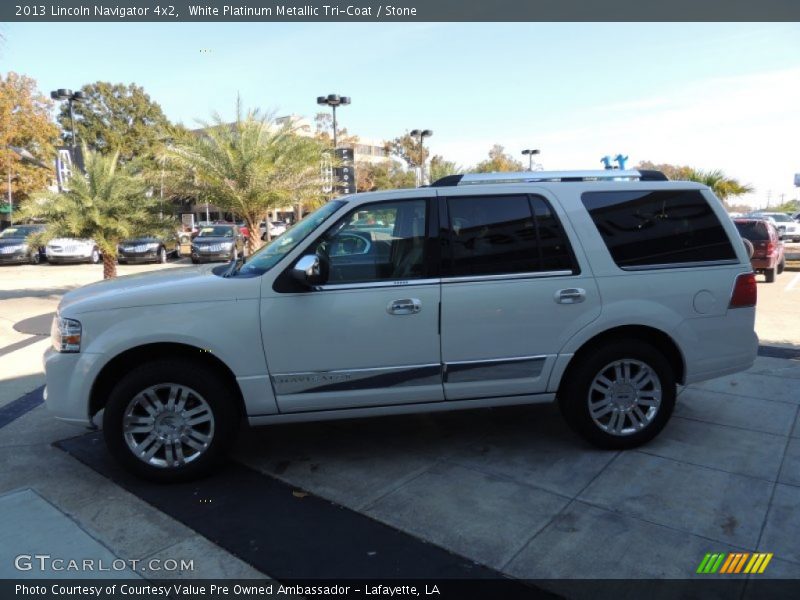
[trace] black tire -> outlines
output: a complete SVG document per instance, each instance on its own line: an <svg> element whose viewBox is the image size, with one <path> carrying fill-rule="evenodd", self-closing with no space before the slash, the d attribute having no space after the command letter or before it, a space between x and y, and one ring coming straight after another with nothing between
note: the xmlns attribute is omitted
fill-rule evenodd
<svg viewBox="0 0 800 600"><path fill-rule="evenodd" d="M663 353L647 342L635 339L619 339L607 343L600 347L576 357L577 363L569 367L562 380L558 395L559 406L563 416L572 429L593 445L606 449L627 449L639 446L651 440L664 428L674 409L676 394L676 382L674 370ZM651 420L639 429L625 434L614 434L604 430L592 417L589 406L590 394L595 394L591 387L596 377L606 372L606 368L613 363L622 360L632 360L646 365L657 377L661 390L660 402ZM622 423L632 422L631 416L622 416Z"/></svg>
<svg viewBox="0 0 800 600"><path fill-rule="evenodd" d="M35 265L37 265L41 263L41 257L38 251L36 251L31 254L30 259L30 264Z"/></svg>
<svg viewBox="0 0 800 600"><path fill-rule="evenodd" d="M100 256L98 248L94 248L90 257L89 260L91 264L98 264L100 261Z"/></svg>
<svg viewBox="0 0 800 600"><path fill-rule="evenodd" d="M234 247L231 254L231 259L232 261L236 261L238 258L238 250L234 245Z"/></svg>
<svg viewBox="0 0 800 600"><path fill-rule="evenodd" d="M168 260L166 249L162 246L159 250L159 253L158 262L162 264L166 264Z"/></svg>
<svg viewBox="0 0 800 600"><path fill-rule="evenodd" d="M767 283L771 283L775 282L776 276L776 269L765 269L764 272L765 276L765 280Z"/></svg>
<svg viewBox="0 0 800 600"><path fill-rule="evenodd" d="M113 457L134 474L149 480L163 483L185 481L205 476L220 462L238 430L239 422L239 412L235 394L216 373L189 359L176 358L147 363L135 368L122 377L110 393L103 417L103 431L106 444ZM154 386L177 384L191 389L205 401L213 418L213 426L208 443L196 458L179 466L155 466L137 457L126 441L123 424L126 411L139 393ZM193 450L186 444L188 453ZM165 392L160 390L162 399ZM156 452L156 459L161 451Z"/></svg>
<svg viewBox="0 0 800 600"><path fill-rule="evenodd" d="M194 264L198 264L199 262L199 260L193 257L192 256L191 261Z"/></svg>
<svg viewBox="0 0 800 600"><path fill-rule="evenodd" d="M785 269L785 258L782 258L780 263L778 264L777 269L777 274L779 275L783 273Z"/></svg>

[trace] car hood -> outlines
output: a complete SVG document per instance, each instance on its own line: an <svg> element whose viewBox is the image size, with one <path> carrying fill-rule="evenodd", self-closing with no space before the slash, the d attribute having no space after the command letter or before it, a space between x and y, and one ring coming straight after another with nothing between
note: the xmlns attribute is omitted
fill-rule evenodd
<svg viewBox="0 0 800 600"><path fill-rule="evenodd" d="M214 244L217 243L230 242L234 242L236 238L230 237L220 237L205 236L201 237L196 237L193 241L197 244L210 243Z"/></svg>
<svg viewBox="0 0 800 600"><path fill-rule="evenodd" d="M162 242L157 238L153 237L141 237L139 238L135 238L127 239L121 242L120 241L120 245L134 244L151 243L158 243Z"/></svg>
<svg viewBox="0 0 800 600"><path fill-rule="evenodd" d="M55 238L57 239L50 240L47 245L50 246L78 245L94 245L94 242L92 240L69 238Z"/></svg>
<svg viewBox="0 0 800 600"><path fill-rule="evenodd" d="M164 269L154 272L124 276L91 284L69 292L63 296L58 308L63 317L95 311L172 304L187 304L205 302L233 301L260 297L260 278L226 278L213 274L217 266L207 265Z"/></svg>

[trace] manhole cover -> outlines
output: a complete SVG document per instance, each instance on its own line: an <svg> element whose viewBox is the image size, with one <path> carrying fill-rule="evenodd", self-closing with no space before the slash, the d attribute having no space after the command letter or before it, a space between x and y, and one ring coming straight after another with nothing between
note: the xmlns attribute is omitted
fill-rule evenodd
<svg viewBox="0 0 800 600"><path fill-rule="evenodd" d="M17 331L21 333L32 335L48 336L50 334L50 330L53 317L55 313L51 312L22 320L14 324L13 328Z"/></svg>

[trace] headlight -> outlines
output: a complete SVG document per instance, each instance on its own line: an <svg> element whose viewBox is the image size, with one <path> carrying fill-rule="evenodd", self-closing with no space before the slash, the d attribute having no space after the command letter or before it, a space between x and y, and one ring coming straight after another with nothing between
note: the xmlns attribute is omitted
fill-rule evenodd
<svg viewBox="0 0 800 600"><path fill-rule="evenodd" d="M231 249L233 245L233 242L224 242L220 244L221 247L225 249Z"/></svg>
<svg viewBox="0 0 800 600"><path fill-rule="evenodd" d="M157 243L148 243L147 246L147 250L158 250L160 246L160 244L156 242Z"/></svg>
<svg viewBox="0 0 800 600"><path fill-rule="evenodd" d="M61 318L57 313L53 320L51 330L51 338L53 347L57 352L68 353L76 353L80 351L81 338L82 332L81 323L75 319Z"/></svg>

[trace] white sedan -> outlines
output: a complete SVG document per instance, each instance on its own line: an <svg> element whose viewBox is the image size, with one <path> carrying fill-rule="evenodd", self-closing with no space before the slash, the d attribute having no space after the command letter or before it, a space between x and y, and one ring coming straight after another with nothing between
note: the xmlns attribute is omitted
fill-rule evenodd
<svg viewBox="0 0 800 600"><path fill-rule="evenodd" d="M101 254L95 240L67 238L57 238L47 243L46 248L46 256L49 263L85 262L96 264L100 261Z"/></svg>

